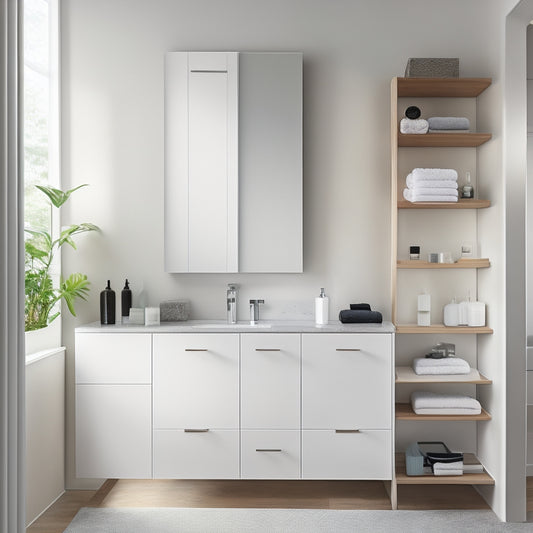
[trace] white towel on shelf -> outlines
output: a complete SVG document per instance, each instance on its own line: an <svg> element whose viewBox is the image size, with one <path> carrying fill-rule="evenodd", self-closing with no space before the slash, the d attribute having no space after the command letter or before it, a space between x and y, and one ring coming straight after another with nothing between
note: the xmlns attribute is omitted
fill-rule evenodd
<svg viewBox="0 0 533 533"><path fill-rule="evenodd" d="M442 375L468 374L471 369L467 361L457 357L449 357L440 359L424 358L415 358L413 361L413 370L418 375L435 375L444 374Z"/></svg>
<svg viewBox="0 0 533 533"><path fill-rule="evenodd" d="M417 194L416 191L407 188L403 190L403 195L405 199L411 202L458 202L458 197L453 195L437 195L433 194L431 195L427 195Z"/></svg>
<svg viewBox="0 0 533 533"><path fill-rule="evenodd" d="M453 188L448 188L438 187L440 188L432 187L419 187L417 184L414 188L409 188L413 194L418 195L426 195L447 196L451 196L458 197L458 190Z"/></svg>
<svg viewBox="0 0 533 533"><path fill-rule="evenodd" d="M423 179L415 180L411 173L406 178L406 184L408 188L413 189L417 187L429 188L427 187L435 188L452 188L457 189L458 185L456 180L437 180Z"/></svg>
<svg viewBox="0 0 533 533"><path fill-rule="evenodd" d="M400 122L400 132L403 134L423 134L427 133L429 125L427 121L423 119L415 119L403 118Z"/></svg>
<svg viewBox="0 0 533 533"><path fill-rule="evenodd" d="M438 462L433 464L433 474L437 476L439 475L441 476L445 475L450 476L463 475L463 461L457 461L450 463L444 463Z"/></svg>
<svg viewBox="0 0 533 533"><path fill-rule="evenodd" d="M411 173L413 177L414 182L421 180L453 180L457 181L458 177L458 172L454 169L426 168L414 168Z"/></svg>
<svg viewBox="0 0 533 533"><path fill-rule="evenodd" d="M452 415L457 414L461 415L476 414L481 414L481 405L477 400L468 396L460 394L451 394L437 393L426 391L416 391L411 394L411 403L413 410L416 414L439 414L443 415L448 414Z"/></svg>
<svg viewBox="0 0 533 533"><path fill-rule="evenodd" d="M429 128L433 130L466 130L470 129L470 123L468 118L464 117L429 117L428 120Z"/></svg>

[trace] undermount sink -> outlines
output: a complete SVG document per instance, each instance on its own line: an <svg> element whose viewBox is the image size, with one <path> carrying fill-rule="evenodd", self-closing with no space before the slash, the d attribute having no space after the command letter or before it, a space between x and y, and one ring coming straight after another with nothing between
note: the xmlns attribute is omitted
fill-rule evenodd
<svg viewBox="0 0 533 533"><path fill-rule="evenodd" d="M252 324L244 322L245 323L237 323L233 324L222 322L219 323L216 322L212 323L197 324L192 326L193 328L214 329L247 329L268 328L272 328L271 324L265 323L260 323Z"/></svg>

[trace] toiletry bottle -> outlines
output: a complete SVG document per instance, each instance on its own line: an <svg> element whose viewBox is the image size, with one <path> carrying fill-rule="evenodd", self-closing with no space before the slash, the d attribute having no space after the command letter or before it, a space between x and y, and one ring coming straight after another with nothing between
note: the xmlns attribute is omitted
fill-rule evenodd
<svg viewBox="0 0 533 533"><path fill-rule="evenodd" d="M444 306L443 313L443 321L445 326L459 326L459 306L456 301L455 296L452 300L452 302Z"/></svg>
<svg viewBox="0 0 533 533"><path fill-rule="evenodd" d="M323 325L328 324L329 310L329 298L325 294L324 288L321 288L320 296L315 298L315 320L316 324Z"/></svg>
<svg viewBox="0 0 533 533"><path fill-rule="evenodd" d="M121 293L121 315L124 321L124 317L129 317L129 311L132 306L132 292L129 287L129 283L127 278L125 281L125 285Z"/></svg>
<svg viewBox="0 0 533 533"><path fill-rule="evenodd" d="M228 284L227 293L227 322L230 324L235 324L237 321L237 286L234 284Z"/></svg>
<svg viewBox="0 0 533 533"><path fill-rule="evenodd" d="M106 288L100 293L100 308L101 324L115 324L115 310L116 306L115 291L111 289L110 280L108 280Z"/></svg>
<svg viewBox="0 0 533 533"><path fill-rule="evenodd" d="M423 294L418 295L417 316L417 325L422 326L431 326L431 296L425 290Z"/></svg>
<svg viewBox="0 0 533 533"><path fill-rule="evenodd" d="M470 172L466 172L466 184L462 187L461 194L461 198L470 198L470 199L474 198L474 190L471 181L471 177Z"/></svg>

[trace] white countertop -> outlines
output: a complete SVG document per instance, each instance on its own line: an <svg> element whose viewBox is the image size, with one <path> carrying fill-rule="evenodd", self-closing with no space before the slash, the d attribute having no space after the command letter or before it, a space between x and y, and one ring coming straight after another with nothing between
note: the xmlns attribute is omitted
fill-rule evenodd
<svg viewBox="0 0 533 533"><path fill-rule="evenodd" d="M154 326L134 325L118 323L114 325L101 325L99 321L77 327L75 332L84 333L210 333L394 333L395 329L391 322L384 322L380 324L371 323L357 324L343 324L338 321L331 321L326 325L316 325L311 321L293 321L271 320L259 321L256 326L250 326L249 321L240 321L236 324L230 325L225 320L191 320L180 322L164 322L159 325Z"/></svg>

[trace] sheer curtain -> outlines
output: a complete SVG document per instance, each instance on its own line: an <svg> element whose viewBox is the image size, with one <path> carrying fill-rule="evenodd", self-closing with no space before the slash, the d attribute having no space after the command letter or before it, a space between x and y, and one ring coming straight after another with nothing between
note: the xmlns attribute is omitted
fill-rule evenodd
<svg viewBox="0 0 533 533"><path fill-rule="evenodd" d="M0 523L0 533L23 533L25 529L24 500L24 302L23 207L22 144L22 132L19 126L22 122L20 73L22 42L22 0L0 0L0 213Z"/></svg>

